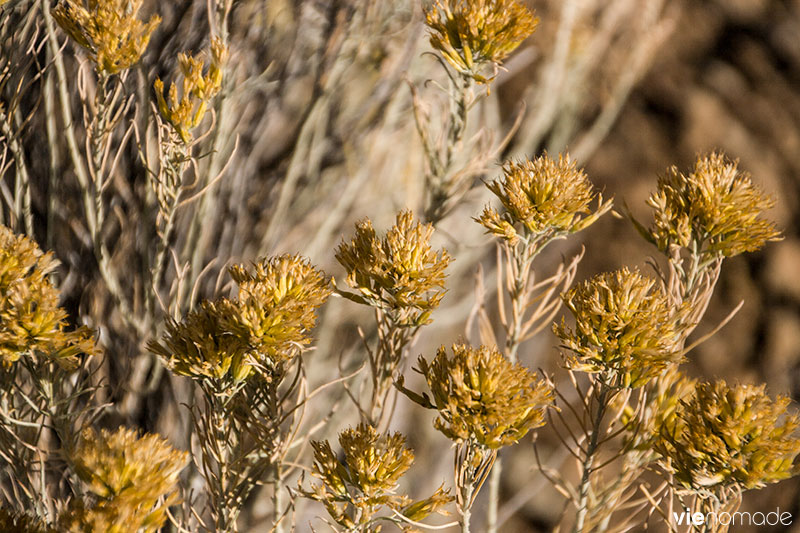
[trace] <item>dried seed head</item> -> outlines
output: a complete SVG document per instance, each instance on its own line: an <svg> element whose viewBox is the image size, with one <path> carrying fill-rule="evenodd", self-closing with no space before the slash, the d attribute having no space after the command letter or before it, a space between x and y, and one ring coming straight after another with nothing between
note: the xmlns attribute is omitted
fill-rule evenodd
<svg viewBox="0 0 800 533"><path fill-rule="evenodd" d="M90 509L77 504L64 518L62 525L70 524L69 530L122 532L127 531L157 531L165 521L167 508L178 501L178 475L188 462L187 454L173 449L166 441L156 435L149 434L139 438L134 430L121 428L113 433L105 430L98 434L89 428L84 432L81 440L72 454L75 472L97 499L97 503Z"/></svg>
<svg viewBox="0 0 800 533"><path fill-rule="evenodd" d="M659 179L657 192L649 198L648 203L654 210L654 222L650 230L644 230L645 236L665 252L672 246L696 248L698 252L728 257L762 248L766 242L780 240L780 233L773 223L762 218L763 213L774 205L773 200L758 189L752 182L749 173L738 170L736 161L727 161L722 154L714 153L698 159L692 172L686 175L673 166Z"/></svg>
<svg viewBox="0 0 800 533"><path fill-rule="evenodd" d="M496 67L535 30L539 20L523 4L516 0L436 0L434 4L425 9L426 23L430 30L430 43L458 72L479 82L488 82L483 73L487 66Z"/></svg>
<svg viewBox="0 0 800 533"><path fill-rule="evenodd" d="M575 330L566 326L565 320L554 326L554 333L560 337L563 347L573 353L565 359L569 369L601 374L601 378L607 385L617 387L639 387L660 374L667 367L683 359L676 347L682 330L679 320L683 313L672 308L667 297L655 280L641 275L637 270L623 269L615 272L601 274L574 287L563 296L565 304L575 318Z"/></svg>
<svg viewBox="0 0 800 533"><path fill-rule="evenodd" d="M453 500L441 487L429 498L413 503L407 495L397 494L397 483L414 461L414 455L405 445L405 438L399 433L382 435L369 425L362 423L339 434L339 442L343 450L343 461L337 457L328 441L312 442L315 463L313 474L324 483L312 487L310 491L300 490L301 494L324 504L332 518L343 527L352 528L373 522L382 505L401 513L413 520L422 519Z"/></svg>
<svg viewBox="0 0 800 533"><path fill-rule="evenodd" d="M142 4L142 0L89 0L85 3L81 0L64 0L52 10L53 17L66 33L89 52L90 57L95 63L97 72L102 75L112 75L127 69L137 62L145 51L151 35L160 22L161 18L155 15L146 23L139 20L137 16Z"/></svg>
<svg viewBox="0 0 800 533"><path fill-rule="evenodd" d="M401 388L412 400L426 407L438 409L439 415L433 425L447 437L458 442L473 441L488 449L495 449L515 443L531 430L543 425L545 409L553 403L553 392L550 386L520 364L513 364L495 349L484 346L476 348L463 344L452 345L453 356L449 356L445 347L440 347L432 362L420 357L418 370L425 378L431 393L431 399L425 394L421 396Z"/></svg>
<svg viewBox="0 0 800 533"><path fill-rule="evenodd" d="M58 306L59 293L48 278L58 264L51 253L43 253L33 241L22 235L16 235L7 227L0 225L0 292L3 296L0 300L0 364L7 368L24 356L36 359L43 356L56 362L66 369L77 367L79 353L92 354L96 350L88 328L83 327L73 331L64 331L67 324L67 313Z"/></svg>
<svg viewBox="0 0 800 533"><path fill-rule="evenodd" d="M211 43L210 57L210 63L205 76L203 72L204 68L203 53L193 57L183 53L178 55L178 62L183 78L183 84L180 92L175 82L170 85L168 97L169 103L164 96L164 85L161 79L157 78L154 84L160 114L174 129L183 143L189 143L192 139L191 131L200 124L211 101L217 95L221 88L223 67L228 58L228 50L219 38L214 38Z"/></svg>
<svg viewBox="0 0 800 533"><path fill-rule="evenodd" d="M589 226L611 208L611 201L603 202L602 195L596 194L586 175L568 156L560 155L556 162L545 154L535 159L516 162L507 162L503 167L503 177L486 185L501 200L504 210L502 214L487 206L477 221L487 228L488 232L513 244L518 240L520 231L523 237L546 235L556 236L576 232ZM596 198L598 202L596 210L592 212L590 205Z"/></svg>
<svg viewBox="0 0 800 533"><path fill-rule="evenodd" d="M765 392L765 385L758 386L742 385L728 386L723 380L713 383L698 383L693 398L681 401L676 413L676 423L661 430L661 438L655 446L663 458L664 466L685 489L700 492L734 486L744 489L758 488L793 476L799 471L793 462L800 451L800 439L797 435L800 419L797 415L786 413L791 400L784 395L772 400Z"/></svg>
<svg viewBox="0 0 800 533"><path fill-rule="evenodd" d="M382 239L378 237L368 218L356 224L356 233L350 243L342 242L336 250L336 258L347 271L347 283L358 291L357 295L345 294L354 300L389 311L401 311L410 312L407 325L420 325L430 322L430 312L438 306L444 294L445 270L452 259L444 249L436 253L429 244L434 226L413 221L413 213L407 210L398 213L395 224Z"/></svg>

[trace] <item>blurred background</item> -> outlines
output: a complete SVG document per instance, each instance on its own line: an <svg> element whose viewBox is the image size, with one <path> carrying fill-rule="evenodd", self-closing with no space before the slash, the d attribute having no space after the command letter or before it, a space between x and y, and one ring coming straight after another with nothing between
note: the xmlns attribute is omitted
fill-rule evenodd
<svg viewBox="0 0 800 533"><path fill-rule="evenodd" d="M497 150L482 178L493 179L502 160L568 150L600 190L646 225L650 215L645 203L660 174L673 164L688 172L698 154L721 149L777 201L770 215L786 236L757 253L726 260L711 306L695 337L711 331L742 299L745 306L721 332L692 352L685 368L692 376L767 384L770 394L800 395L800 0L539 0L527 2L540 19L538 30L507 60L490 90L470 113L462 159L477 151ZM136 103L131 119L145 124L151 111L153 78L174 81L178 52L207 48L210 32L227 36L230 58L212 132L199 144L201 185L220 175L208 194L178 216L172 246L181 263L190 265L189 285L197 287L190 303L222 293L226 265L282 252L300 252L338 280L345 274L334 258L335 245L352 234L353 222L368 216L380 232L389 228L398 210L407 207L421 213L424 196L424 157L414 121L410 85L414 85L434 125L446 108L442 70L430 53L420 2L416 0L235 0L225 26L209 16L207 1L183 0L166 3L147 0L143 12L163 17L143 59L125 82ZM117 408L105 419L108 426L123 423L159 432L187 450L187 418L179 404L184 391L143 348L164 324L160 315L148 334L130 329L102 280L81 227L77 185L58 138L48 133L46 84L35 78L20 103L20 118L17 134L30 171L34 237L62 261L59 279L65 304L75 318L96 328L109 357L106 372ZM434 241L454 255L446 298L410 351L411 361L461 337L477 342L476 331L466 331L466 320L475 303L475 272L480 264L491 288L496 254L493 242L472 219L491 198L478 178L473 187L437 229ZM135 313L141 304L143 258L149 236L140 227L148 179L135 148L124 149L107 194L115 216L103 236ZM655 252L624 217L605 216L589 229L551 247L536 264L543 275L585 247L577 280L626 265L648 270L647 261ZM536 472L529 437L504 456L500 530L521 533L552 530L562 512L563 500ZM335 297L325 305L318 325L316 347L307 360L311 383L319 385L361 364L357 327L370 328L371 312ZM407 435L418 459L406 479L411 494L426 494L452 478L452 449L432 427L433 414L401 400L393 426ZM790 511L798 520L788 531L800 531L800 482L791 480L745 495L744 509ZM14 38L32 12L48 4L14 1L0 33L3 52L27 65L29 80L36 69ZM554 337L546 330L519 350L521 362L564 378ZM258 490L242 519L242 531L268 531L268 501ZM574 467L543 428L540 448L549 465L568 473ZM316 438L329 438L358 419L344 402ZM72 74L88 68L82 52L69 43L63 52ZM303 502L298 508L298 531L323 508ZM313 405L308 420L318 421L340 392ZM481 524L484 502L479 497L474 522ZM166 281L180 278L178 269L170 265ZM81 109L76 90L72 104L77 117ZM650 525L660 531L662 518L653 516ZM417 384L407 364L408 382ZM13 167L0 178L10 181ZM4 99L15 84L3 87Z"/></svg>

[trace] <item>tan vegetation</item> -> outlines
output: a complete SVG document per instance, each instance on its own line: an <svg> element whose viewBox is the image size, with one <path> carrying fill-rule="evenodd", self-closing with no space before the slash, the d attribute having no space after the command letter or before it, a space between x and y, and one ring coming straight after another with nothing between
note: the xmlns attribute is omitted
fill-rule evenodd
<svg viewBox="0 0 800 533"><path fill-rule="evenodd" d="M450 0L416 2L217 0L164 5L138 0L10 0L0 4L0 529L33 532L275 531L524 531L523 506L543 525L561 531L727 531L727 525L677 522L673 511L730 512L759 500L756 491L795 476L800 445L798 416L791 398L752 374L725 381L702 369L704 351L747 303L718 299L728 271L795 232L785 215L774 222L776 201L754 168L709 147L648 180L649 197L633 187L607 194L593 172L615 145L602 145L632 91L693 2ZM637 231L649 251L617 261L608 251L637 243ZM624 153L626 161L656 149L645 141Z"/></svg>

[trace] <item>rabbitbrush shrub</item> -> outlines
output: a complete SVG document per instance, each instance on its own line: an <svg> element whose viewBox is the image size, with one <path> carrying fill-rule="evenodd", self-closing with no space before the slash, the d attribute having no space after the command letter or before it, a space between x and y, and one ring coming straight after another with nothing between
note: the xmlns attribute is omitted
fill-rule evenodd
<svg viewBox="0 0 800 533"><path fill-rule="evenodd" d="M629 13L618 0L593 7L566 0L560 18L539 20L522 0L426 0L418 2L229 0L164 5L136 0L4 0L0 4L0 522L1 531L147 532L508 530L501 512L502 451L516 446L527 458L531 482L548 481L564 500L558 528L577 532L638 530L658 522L671 530L725 531L726 525L677 523L672 508L708 513L736 510L747 492L796 475L800 420L789 397L771 397L763 385L688 378L681 367L708 336L695 338L726 260L781 239L781 233L765 214L773 202L734 161L717 152L700 156L692 170L667 169L647 202L653 221L629 220L659 256L648 271L626 266L575 283L583 249L552 264L557 244L626 211L596 188L579 163L596 149L631 87L620 81L588 125L576 113L585 85L607 59L631 53L639 75L667 33L667 9L657 0ZM528 87L538 102L504 126L496 93L512 60L531 63L529 42L541 28L556 28L541 80ZM530 340L551 330L559 340L556 371L529 368ZM481 232L496 245L494 258L467 238ZM453 478L428 466L445 456L453 458ZM598 46L585 56L570 47L581 39ZM543 453L548 438L563 454ZM409 417L421 422L400 432Z"/></svg>

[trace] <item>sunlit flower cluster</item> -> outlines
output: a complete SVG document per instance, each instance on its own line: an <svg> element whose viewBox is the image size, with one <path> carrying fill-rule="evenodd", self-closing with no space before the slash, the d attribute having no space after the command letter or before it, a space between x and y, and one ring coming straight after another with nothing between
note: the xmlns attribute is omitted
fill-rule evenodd
<svg viewBox="0 0 800 533"><path fill-rule="evenodd" d="M193 137L191 131L199 125L203 118L212 99L221 90L223 71L223 67L227 60L228 50L220 39L214 38L211 43L209 65L204 76L204 61L201 55L193 56L183 53L178 55L178 62L183 78L182 86L180 91L174 81L170 86L168 96L169 102L164 96L164 85L161 79L157 78L154 84L159 110L162 116L176 131L184 143L189 143Z"/></svg>
<svg viewBox="0 0 800 533"><path fill-rule="evenodd" d="M654 210L654 222L650 230L643 230L644 234L662 250L667 251L672 245L694 249L698 252L729 257L760 249L767 242L779 239L780 233L772 222L761 217L765 211L772 207L774 202L754 185L749 174L738 169L737 162L727 161L722 154L713 153L698 159L692 172L686 175L673 166L659 179L657 192L649 198L648 203Z"/></svg>
<svg viewBox="0 0 800 533"><path fill-rule="evenodd" d="M383 238L379 238L368 218L356 224L356 232L350 243L342 242L336 250L336 258L347 271L347 283L357 290L357 294L342 293L345 297L388 311L410 311L409 325L420 325L430 322L430 312L437 307L445 293L444 284L446 276L445 270L452 259L444 249L437 253L432 248L430 242L434 226L414 221L412 212L406 210L398 213L395 224Z"/></svg>
<svg viewBox="0 0 800 533"><path fill-rule="evenodd" d="M246 360L245 347L240 338L225 329L223 322L227 310L233 309L234 304L228 300L223 299L215 302L204 301L180 322L170 320L167 324L167 330L161 343L153 342L149 344L150 350L163 357L168 367L177 374L202 379L222 380L228 377L237 383L252 374L252 367Z"/></svg>
<svg viewBox="0 0 800 533"><path fill-rule="evenodd" d="M614 387L639 387L660 374L668 366L681 361L682 357L676 346L681 330L678 320L681 311L673 309L663 291L654 279L643 276L638 272L624 268L615 272L601 274L574 287L563 296L564 303L576 320L574 329L567 326L564 320L554 326L554 332L560 337L563 347L572 353L566 357L566 366L570 369L599 374L605 384Z"/></svg>
<svg viewBox="0 0 800 533"><path fill-rule="evenodd" d="M656 447L663 457L664 465L684 488L695 491L711 490L734 486L744 489L758 488L793 476L799 471L793 462L800 451L800 439L797 434L800 420L797 415L786 412L791 400L783 395L773 399L765 393L765 386L738 385L730 386L723 381L712 383L699 383L692 398L682 401L676 412L676 423L663 429Z"/></svg>
<svg viewBox="0 0 800 533"><path fill-rule="evenodd" d="M149 347L152 352L163 357L168 367L176 373L200 380L209 379L226 391L228 384L242 382L256 370L263 377L269 379L273 371L284 362L292 358L310 341L309 334L315 323L317 308L322 305L330 293L329 282L323 273L312 266L308 260L296 255L283 255L262 260L253 266L253 271L242 265L232 266L230 273L239 286L238 297L233 299L223 298L213 301L205 301L180 322L170 320L162 342L150 342Z"/></svg>
<svg viewBox="0 0 800 533"><path fill-rule="evenodd" d="M484 70L488 66L496 67L536 29L538 20L519 0L438 0L425 11L427 25L430 30L430 43L459 73L485 83Z"/></svg>
<svg viewBox="0 0 800 533"><path fill-rule="evenodd" d="M66 331L67 313L58 306L59 293L48 278L58 263L50 253L43 253L33 241L24 236L16 235L4 226L0 226L0 292L3 296L0 300L0 364L7 368L24 356L33 357L46 356L66 368L77 366L79 353L94 353L94 343L87 328L83 327L72 331Z"/></svg>
<svg viewBox="0 0 800 533"><path fill-rule="evenodd" d="M63 0L52 11L53 17L69 36L89 52L91 59L95 62L98 73L112 75L129 68L139 60L146 48L152 33L160 22L160 17L153 15L146 23L138 19L138 14L143 2L142 0L70 0Z"/></svg>
<svg viewBox="0 0 800 533"><path fill-rule="evenodd" d="M557 161L545 154L535 159L516 162L508 162L504 165L502 178L488 183L488 187L500 200L504 209L502 215L491 207L486 207L477 221L487 228L488 232L513 244L522 236L526 238L543 235L556 236L580 231L593 223L611 207L611 201L603 202L602 196L596 193L586 175L568 156L560 155ZM590 205L596 199L599 204L593 213Z"/></svg>
<svg viewBox="0 0 800 533"><path fill-rule="evenodd" d="M430 363L423 357L419 358L419 371L424 377L432 394L418 394L404 388L401 380L398 385L402 392L415 402L425 407L438 410L439 415L434 422L435 428L452 440L459 442L472 441L486 448L494 450L517 442L531 430L543 425L545 410L554 401L552 388L522 365L512 363L495 349L484 346L476 348L463 344L452 345L452 358L443 345Z"/></svg>
<svg viewBox="0 0 800 533"><path fill-rule="evenodd" d="M155 532L165 523L167 508L178 501L178 476L189 460L186 453L175 450L159 436L150 434L139 438L134 430L121 428L114 432L102 430L99 434L90 429L85 431L71 458L76 473L97 500L95 504L87 507L77 503L60 521L68 531L106 531L110 533L120 533L134 531Z"/></svg>
<svg viewBox="0 0 800 533"><path fill-rule="evenodd" d="M244 340L248 350L255 352L260 360L268 359L277 363L288 358L310 342L309 333L316 321L318 308L326 301L331 292L329 281L323 272L313 267L308 260L298 255L283 255L263 260L253 266L253 273L241 265L230 268L231 277L239 284L238 296L234 306L223 318L225 328Z"/></svg>
<svg viewBox="0 0 800 533"><path fill-rule="evenodd" d="M312 442L314 450L314 476L321 480L322 484L313 486L309 491L300 490L304 496L322 502L332 519L341 526L354 530L381 519L392 518L392 515L378 516L383 507L393 510L414 521L420 520L437 511L453 499L440 487L431 497L415 502L405 495L397 493L399 480L411 466L415 456L405 445L405 438L399 433L382 435L366 423L339 433L339 442L343 452L343 459L338 458L328 441ZM409 525L401 522L401 526Z"/></svg>

